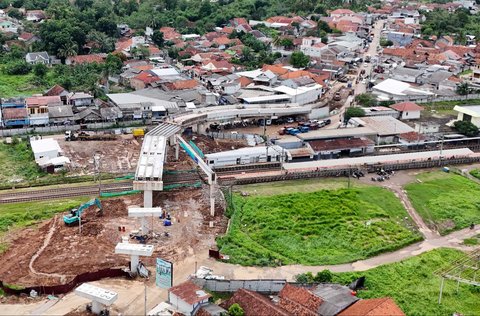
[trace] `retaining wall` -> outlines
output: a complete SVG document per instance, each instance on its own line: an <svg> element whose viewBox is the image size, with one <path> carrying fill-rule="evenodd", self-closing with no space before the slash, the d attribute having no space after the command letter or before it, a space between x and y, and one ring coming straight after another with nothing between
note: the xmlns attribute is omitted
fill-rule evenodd
<svg viewBox="0 0 480 316"><path fill-rule="evenodd" d="M121 269L105 269L93 272L89 272L77 275L69 282L64 284L60 284L51 286L32 286L18 289L12 288L0 281L0 288L2 288L5 293L13 295L18 295L22 293L29 294L33 290L40 294L51 295L65 294L73 290L78 284L86 282L96 281L104 278L115 277L130 277L129 273Z"/></svg>

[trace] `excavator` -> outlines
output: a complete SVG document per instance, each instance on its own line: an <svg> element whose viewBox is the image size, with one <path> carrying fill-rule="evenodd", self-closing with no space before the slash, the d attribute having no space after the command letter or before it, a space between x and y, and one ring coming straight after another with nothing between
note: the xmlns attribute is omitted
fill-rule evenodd
<svg viewBox="0 0 480 316"><path fill-rule="evenodd" d="M103 211L102 210L102 206L100 201L97 197L81 205L80 207L70 210L70 214L64 215L63 219L66 225L71 226L78 225L79 220L81 215L83 211L91 206L95 205L99 208L99 212Z"/></svg>

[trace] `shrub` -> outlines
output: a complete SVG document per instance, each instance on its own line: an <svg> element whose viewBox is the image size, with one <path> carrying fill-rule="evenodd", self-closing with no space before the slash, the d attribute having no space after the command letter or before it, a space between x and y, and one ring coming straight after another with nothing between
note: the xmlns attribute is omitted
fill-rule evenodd
<svg viewBox="0 0 480 316"><path fill-rule="evenodd" d="M26 62L24 61L17 61L7 64L5 67L5 72L9 75L25 75L31 72L32 66Z"/></svg>

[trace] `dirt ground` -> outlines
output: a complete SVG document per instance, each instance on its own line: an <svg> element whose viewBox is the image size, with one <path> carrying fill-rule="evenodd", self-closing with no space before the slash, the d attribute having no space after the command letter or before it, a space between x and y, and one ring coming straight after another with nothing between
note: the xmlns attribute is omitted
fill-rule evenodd
<svg viewBox="0 0 480 316"><path fill-rule="evenodd" d="M132 135L117 135L117 139L110 141L66 141L62 138L57 139L61 148L64 152L64 155L71 160L71 168L74 173L79 174L94 174L94 166L93 157L96 151L100 151L101 155L101 160L100 171L107 173L123 173L134 172L139 156L141 145L141 140L134 139Z"/></svg>
<svg viewBox="0 0 480 316"><path fill-rule="evenodd" d="M194 134L183 138L187 141L192 140L200 149L204 154L217 152L224 151L241 148L247 146L246 140L233 140L213 139L207 136L198 134ZM164 166L164 170L182 170L195 169L197 166L197 164L193 162L191 158L185 153L183 149L180 149L179 157L179 161L175 161L175 148L170 146L167 150L167 162Z"/></svg>
<svg viewBox="0 0 480 316"><path fill-rule="evenodd" d="M126 267L130 257L114 254L114 248L123 236L128 236L130 232L140 228L140 220L128 217L128 206L141 206L143 202L142 194L102 201L103 215L99 214L96 207L92 207L84 212L82 218L82 230L80 234L78 226L68 227L63 222L62 214L58 214L56 218L43 222L36 227L27 228L17 232L12 244L8 250L0 256L0 277L5 283L25 286L58 284L67 282L78 274L113 267ZM223 209L218 205L213 228L209 227L209 223L212 219L209 213L208 187L198 189L183 189L178 191L162 192L155 196L154 206L161 206L172 215L172 226L164 227L162 219L154 218L148 221L155 234L147 243L155 245L155 254L150 258L140 258L147 266L153 264L156 257L174 261L181 260L199 248L206 249L215 245L215 237L225 231L228 220L223 217ZM120 232L118 227L125 227L125 232ZM163 232L168 232L170 236L164 237ZM130 239L131 244L138 242Z"/></svg>

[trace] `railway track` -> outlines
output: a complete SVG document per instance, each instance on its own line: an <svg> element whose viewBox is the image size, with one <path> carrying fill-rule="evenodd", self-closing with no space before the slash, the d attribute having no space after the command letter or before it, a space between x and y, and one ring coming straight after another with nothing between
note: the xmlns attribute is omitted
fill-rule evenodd
<svg viewBox="0 0 480 316"><path fill-rule="evenodd" d="M5 193L0 193L0 204L14 203L45 200L92 195L98 195L99 191L99 185L88 185L86 186L67 187L63 188L45 189ZM191 174L165 175L164 182L165 185L178 184L195 183L202 180L198 174L193 173ZM101 191L105 193L112 193L125 191L129 191L133 189L133 181L125 181L116 183L102 184Z"/></svg>

